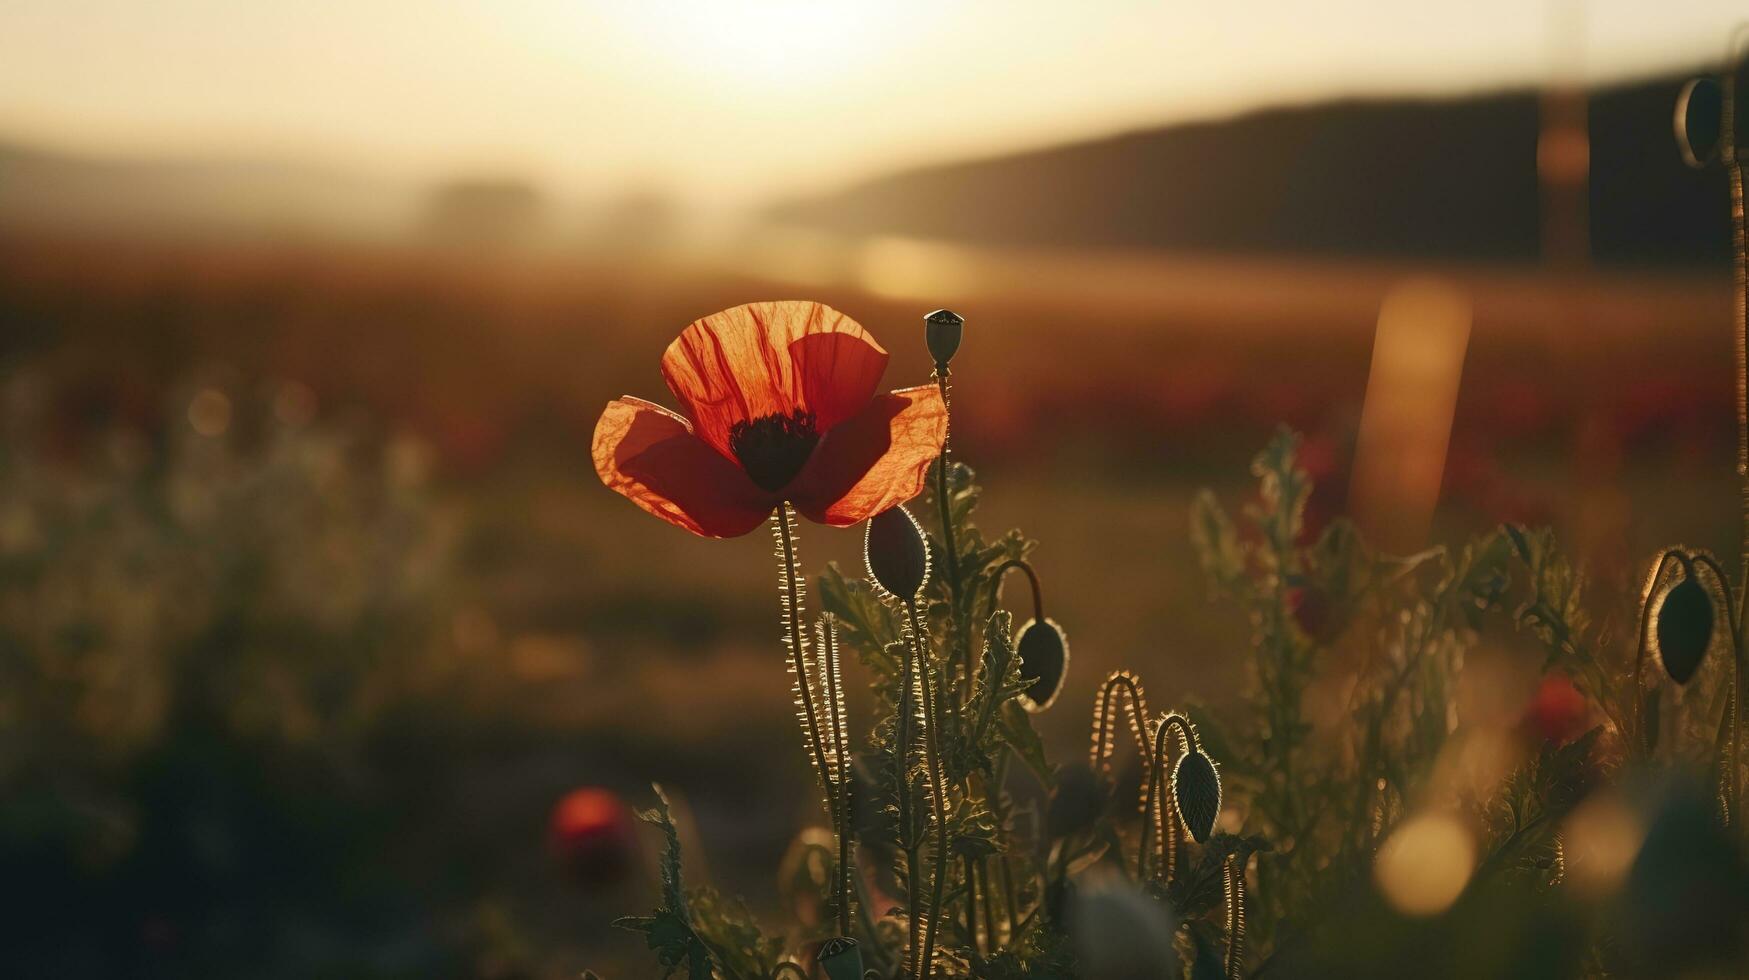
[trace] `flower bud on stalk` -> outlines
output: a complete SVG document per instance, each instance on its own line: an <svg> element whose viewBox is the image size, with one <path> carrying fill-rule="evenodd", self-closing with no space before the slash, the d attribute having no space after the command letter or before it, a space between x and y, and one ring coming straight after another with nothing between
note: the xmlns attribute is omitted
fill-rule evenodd
<svg viewBox="0 0 1749 980"><path fill-rule="evenodd" d="M1692 168L1700 168L1711 162L1719 155L1723 117L1723 91L1718 81L1710 77L1699 77L1686 83L1678 97L1675 119L1677 142L1684 161Z"/></svg>
<svg viewBox="0 0 1749 980"><path fill-rule="evenodd" d="M1218 773L1211 760L1198 747L1182 756L1173 772L1173 795L1180 817L1196 843L1205 843L1213 833L1221 802L1221 788Z"/></svg>
<svg viewBox="0 0 1749 980"><path fill-rule="evenodd" d="M820 948L817 959L828 980L862 980L863 976L862 955L856 940L846 937L836 937L825 941Z"/></svg>
<svg viewBox="0 0 1749 980"><path fill-rule="evenodd" d="M964 318L950 310L940 309L926 315L926 344L938 370L946 368L957 351L962 339Z"/></svg>
<svg viewBox="0 0 1749 980"><path fill-rule="evenodd" d="M1683 579L1666 592L1658 608L1655 633L1659 658L1672 680L1679 684L1686 684L1694 675L1711 643L1715 616L1712 598L1695 576L1693 564L1685 562Z"/></svg>
<svg viewBox="0 0 1749 980"><path fill-rule="evenodd" d="M1015 646L1021 662L1020 673L1023 678L1034 678L1033 684L1018 698L1022 707L1030 713L1041 713L1052 705L1063 685L1069 660L1068 642L1062 628L1051 619L1034 619L1027 621L1021 630Z"/></svg>
<svg viewBox="0 0 1749 980"><path fill-rule="evenodd" d="M903 506L895 506L869 519L865 535L865 560L870 576L887 593L904 603L915 602L929 576L930 558L927 542L919 525Z"/></svg>

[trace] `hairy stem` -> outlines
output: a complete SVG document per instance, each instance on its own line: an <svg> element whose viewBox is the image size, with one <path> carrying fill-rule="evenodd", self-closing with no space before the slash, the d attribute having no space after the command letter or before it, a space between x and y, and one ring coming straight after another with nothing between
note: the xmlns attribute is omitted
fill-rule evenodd
<svg viewBox="0 0 1749 980"><path fill-rule="evenodd" d="M1679 549L1667 549L1656 560L1643 588L1639 632L1633 678L1634 692L1634 722L1638 748L1642 754L1650 754L1651 734L1645 730L1647 710L1646 702L1649 695L1643 682L1644 670L1651 638L1651 611L1658 592L1658 584L1670 562L1680 560L1683 556Z"/></svg>
<svg viewBox="0 0 1749 980"><path fill-rule="evenodd" d="M912 964L908 972L915 972L915 962L920 950L920 909L918 890L919 849L914 833L915 819L912 798L910 755L916 711L913 700L921 639L913 631L907 638L901 675L901 689L895 717L894 775L898 809L898 837L906 858L905 866L908 916L908 942Z"/></svg>
<svg viewBox="0 0 1749 980"><path fill-rule="evenodd" d="M834 767L831 801L834 805L835 829L838 842L836 903L840 937L850 935L850 885L853 857L851 758L848 725L842 687L842 673L836 645L836 631L829 615L819 624L817 652L823 675Z"/></svg>
<svg viewBox="0 0 1749 980"><path fill-rule="evenodd" d="M1196 736L1185 717L1175 712L1163 716L1156 727L1151 756L1147 798L1144 805L1143 824L1137 859L1137 879L1143 881L1147 880L1150 855L1150 832L1158 835L1156 843L1161 861L1156 873L1163 878L1169 878L1174 869L1178 847L1177 814L1172 804L1167 751L1168 733L1174 730L1178 733L1181 753L1187 753L1197 748ZM1161 799L1161 786L1167 785L1167 799Z"/></svg>
<svg viewBox="0 0 1749 980"><path fill-rule="evenodd" d="M947 869L947 810L946 783L940 755L940 712L931 678L931 671L927 663L918 663L918 670L921 682L923 707L925 712L924 743L931 782L933 818L935 833L931 897L925 913L922 954L916 980L927 980L933 969L933 958ZM921 640L922 634L914 601L906 604L908 619L913 633L917 636L920 650L924 648Z"/></svg>
<svg viewBox="0 0 1749 980"><path fill-rule="evenodd" d="M951 426L949 371L946 365L937 363L934 376L940 391L944 409L949 418L949 435L944 435L943 447L936 466L937 483L936 491L941 527L945 571L950 594L948 634L955 641L948 657L951 665L963 654L965 673L965 698L969 698L972 687L969 644L960 634L960 582L957 545L955 539L951 508L949 469L950 460L949 441Z"/></svg>
<svg viewBox="0 0 1749 980"><path fill-rule="evenodd" d="M802 617L802 587L797 565L792 512L788 503L784 501L772 514L772 524L781 568L780 591L783 606L782 623L791 658L790 667L795 676L795 686L808 741L817 773L824 791L828 819L837 822L838 815L832 765L821 732L821 727L814 699L813 682L809 671L806 638Z"/></svg>
<svg viewBox="0 0 1749 980"><path fill-rule="evenodd" d="M1116 732L1115 713L1127 711L1130 731L1140 756L1143 769L1141 790L1138 805L1145 810L1149 786L1151 761L1146 726L1146 700L1140 681L1135 675L1120 670L1112 673L1101 687L1096 697L1090 756L1090 765L1094 772L1109 784L1114 780L1110 763L1111 754L1115 751Z"/></svg>
<svg viewBox="0 0 1749 980"><path fill-rule="evenodd" d="M1228 947L1225 967L1227 980L1241 980L1243 973L1245 918L1245 870L1242 862L1236 856L1228 858L1224 865L1224 886L1226 909L1225 925L1228 939Z"/></svg>

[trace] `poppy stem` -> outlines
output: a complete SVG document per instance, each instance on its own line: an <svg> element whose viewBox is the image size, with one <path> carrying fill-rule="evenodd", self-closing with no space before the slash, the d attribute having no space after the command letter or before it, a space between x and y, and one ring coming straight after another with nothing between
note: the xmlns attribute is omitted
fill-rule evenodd
<svg viewBox="0 0 1749 980"><path fill-rule="evenodd" d="M816 650L823 674L827 714L832 742L834 790L829 800L833 803L835 827L838 844L836 908L840 936L850 936L850 885L853 857L851 814L852 799L851 756L840 665L836 645L836 628L829 613L817 627L819 644Z"/></svg>
<svg viewBox="0 0 1749 980"><path fill-rule="evenodd" d="M1137 878L1144 881L1148 876L1151 831L1159 835L1153 846L1162 851L1158 877L1169 878L1174 871L1179 840L1176 807L1171 794L1175 791L1167 774L1167 739L1169 731L1176 729L1182 752L1188 753L1197 747L1196 736L1184 716L1174 712L1163 716L1156 726L1149 768L1148 793L1143 809L1143 824L1137 859ZM1161 799L1161 786L1166 785L1166 799Z"/></svg>
<svg viewBox="0 0 1749 980"><path fill-rule="evenodd" d="M950 668L963 657L965 661L965 697L970 698L972 672L970 663L969 644L961 634L960 583L957 546L954 534L949 479L951 429L950 372L946 363L936 362L933 375L941 394L947 427L936 469L937 480L936 495L939 509L946 574L951 600L949 610L949 636L955 641L949 657Z"/></svg>
<svg viewBox="0 0 1749 980"><path fill-rule="evenodd" d="M921 947L920 925L921 921L919 858L919 847L916 839L910 761L917 710L914 701L917 667L921 656L922 638L913 615L908 623L898 702L895 709L894 781L897 794L899 842L906 856L905 866L908 916L909 961L906 973L915 974Z"/></svg>
<svg viewBox="0 0 1749 980"><path fill-rule="evenodd" d="M1243 973L1245 918L1245 866L1239 855L1230 855L1224 863L1224 886L1226 909L1226 927L1228 946L1225 967L1228 980L1241 980Z"/></svg>
<svg viewBox="0 0 1749 980"><path fill-rule="evenodd" d="M996 610L1002 582L1007 572L1016 569L1022 570L1029 580L1034 608L1034 619L1042 623L1045 618L1042 602L1042 591L1038 575L1028 561L1018 558L1010 559L999 565L991 576L991 581L988 606L991 614Z"/></svg>
<svg viewBox="0 0 1749 980"><path fill-rule="evenodd" d="M779 588L782 605L782 625L790 653L792 671L808 743L812 751L815 767L824 791L828 818L836 823L838 809L836 805L837 792L814 701L813 680L808 668L807 644L802 616L803 586L799 576L794 541L793 513L787 500L774 509L771 521L778 548L778 555L781 571Z"/></svg>
<svg viewBox="0 0 1749 980"><path fill-rule="evenodd" d="M1646 731L1648 720L1647 700L1656 694L1647 691L1643 680L1645 663L1651 639L1651 625L1653 605L1659 593L1659 583L1669 562L1682 559L1683 553L1678 549L1668 549L1660 555L1646 581L1642 599L1639 636L1633 676L1635 700L1634 707L1637 748L1649 756L1653 746L1653 733Z"/></svg>
<svg viewBox="0 0 1749 980"><path fill-rule="evenodd" d="M1742 519L1739 574L1744 606L1749 608L1749 217L1746 213L1745 188L1745 152L1736 123L1744 116L1736 104L1743 79L1738 76L1744 61L1738 56L1742 40L1749 35L1741 26L1732 35L1727 55L1723 88L1721 137L1730 189L1734 262L1734 300L1736 320L1736 389L1739 438L1738 473L1742 483ZM1749 609L1737 606L1737 620L1732 631L1733 664L1732 695L1730 706L1730 791L1733 820L1739 820L1736 808L1741 805L1740 775L1742 682L1749 639L1743 627ZM1727 610L1731 608L1728 584L1721 578L1727 593Z"/></svg>
<svg viewBox="0 0 1749 980"><path fill-rule="evenodd" d="M917 666L921 680L923 706L925 714L924 743L931 782L933 818L935 833L931 895L925 914L921 955L915 980L928 980L933 970L933 956L947 869L947 803L944 770L940 755L940 713L931 679L930 664L921 661ZM907 617L920 649L926 649L922 643L922 633L914 600L906 603ZM914 903L916 885L913 881L912 886Z"/></svg>
<svg viewBox="0 0 1749 980"><path fill-rule="evenodd" d="M1694 565L1706 569L1714 579L1718 592L1716 599L1722 602L1726 610L1732 660L1727 702L1721 724L1727 726L1728 739L1724 763L1725 775L1719 792L1725 804L1727 826L1740 825L1741 789L1740 783L1742 682L1745 671L1746 650L1742 606L1734 600L1731 585L1719 563L1708 553L1698 552L1688 556Z"/></svg>
<svg viewBox="0 0 1749 980"><path fill-rule="evenodd" d="M1151 755L1145 724L1147 711L1144 691L1138 678L1127 671L1119 670L1112 673L1102 685L1096 697L1090 757L1090 766L1105 782L1108 788L1116 784L1109 759L1115 751L1116 727L1113 717L1115 712L1127 709L1130 730L1137 747L1143 769L1143 790L1137 804L1145 809L1147 789L1150 777Z"/></svg>

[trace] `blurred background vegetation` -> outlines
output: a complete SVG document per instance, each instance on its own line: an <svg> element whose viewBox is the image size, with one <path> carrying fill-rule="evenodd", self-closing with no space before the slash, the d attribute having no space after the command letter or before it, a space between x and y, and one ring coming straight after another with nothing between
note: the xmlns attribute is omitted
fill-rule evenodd
<svg viewBox="0 0 1749 980"><path fill-rule="evenodd" d="M950 305L970 321L955 371L954 446L985 483L984 526L1025 525L1076 658L1061 703L1040 725L1058 756L1081 752L1092 690L1109 668L1134 666L1162 696L1222 705L1238 679L1245 623L1210 604L1185 531L1193 491L1246 492L1246 464L1279 421L1304 431L1315 521L1347 511L1406 548L1510 520L1550 523L1604 581L1622 586L1669 540L1731 552L1733 505L1729 263L1722 174L1685 171L1668 134L1677 86L1722 46L1732 4L1698 4L1653 20L1635 4L1501 5L1402 21L1361 5L1326 13L1312 34L1200 13L1188 33L1151 11L1064 22L1043 7L907 24L903 11L824 16L779 3L731 26L829 55L770 66L707 36L684 4L647 23L527 6L495 19L465 3L432 18L428 38L401 36L413 12L379 0L342 25L335 10L250 16L181 0L144 28L120 4L10 6L0 13L0 872L15 898L0 937L20 976L564 976L643 960L610 917L651 904L639 846L613 831L624 860L579 860L551 821L568 791L594 785L643 806L655 778L686 808L712 875L765 910L780 900L770 870L814 810L806 763L793 735L764 535L706 543L644 518L599 485L586 456L593 421L609 397L659 393L659 352L692 319L748 300L808 296L847 311L893 351L889 387L927 379L920 315ZM803 566L856 561L860 534L807 528ZM1433 468L1431 493L1370 478L1417 446ZM1029 53L1075 77L1057 95L1012 89ZM1390 402L1421 370L1452 383L1444 404ZM432 113L447 66L475 65L454 114ZM1161 67L1199 44L1231 54L1231 66ZM331 40L346 88L308 87ZM1407 359L1386 356L1394 309L1408 309ZM1532 661L1493 682L1535 689ZM561 84L555 47L588 66Z"/></svg>

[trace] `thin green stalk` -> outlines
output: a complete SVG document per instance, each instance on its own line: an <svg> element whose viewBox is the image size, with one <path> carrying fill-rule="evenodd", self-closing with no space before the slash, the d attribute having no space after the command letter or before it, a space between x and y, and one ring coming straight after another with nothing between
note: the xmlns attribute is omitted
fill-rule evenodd
<svg viewBox="0 0 1749 980"><path fill-rule="evenodd" d="M817 654L822 670L834 756L833 789L830 800L833 804L838 851L836 900L840 936L850 935L850 885L853 857L851 815L851 761L848 727L836 642L836 631L829 616L819 624Z"/></svg>
<svg viewBox="0 0 1749 980"><path fill-rule="evenodd" d="M917 980L927 980L933 969L933 958L947 869L947 804L944 771L940 756L940 714L928 663L919 663L918 668L922 689L921 693L925 715L924 743L931 782L935 834L931 898L925 913L922 955L916 975ZM922 649L922 634L914 601L906 604L908 619Z"/></svg>
<svg viewBox="0 0 1749 980"><path fill-rule="evenodd" d="M795 674L798 697L819 777L824 788L829 820L834 816L833 802L835 797L826 750L821 733L806 665L806 642L802 622L802 587L799 577L793 538L793 518L789 503L784 501L773 513L772 522L780 550L779 556L782 574L780 589L784 605L783 624L790 650L791 668Z"/></svg>
<svg viewBox="0 0 1749 980"><path fill-rule="evenodd" d="M1177 848L1177 814L1160 795L1162 785L1169 785L1167 750L1168 733L1176 728L1182 751L1187 753L1197 748L1195 735L1184 716L1174 712L1164 716L1158 724L1153 742L1147 800L1144 807L1143 824L1137 856L1137 877L1139 881L1147 881L1150 852L1150 835L1157 830L1160 838L1155 847L1163 846L1161 877L1168 878L1174 870Z"/></svg>
<svg viewBox="0 0 1749 980"><path fill-rule="evenodd" d="M980 949L978 940L977 891L973 857L966 855L962 860L966 885L966 895L965 922L968 945L975 950Z"/></svg>
<svg viewBox="0 0 1749 980"><path fill-rule="evenodd" d="M965 674L965 689L964 698L969 699L972 686L969 644L961 634L960 595L961 585L958 564L958 552L952 519L949 475L950 463L949 440L951 433L950 389L949 384L950 373L946 365L938 363L935 367L934 376L941 394L944 410L949 419L949 431L944 437L942 450L936 465L937 481L936 493L940 519L946 576L950 594L948 633L953 642L949 657L950 665L959 662L963 654Z"/></svg>
<svg viewBox="0 0 1749 980"><path fill-rule="evenodd" d="M870 911L872 900L868 892L867 885L861 875L854 875L853 884L857 898L857 911L859 923L866 940L863 950L866 956L873 961L868 965L876 969L890 964L888 952L881 939ZM880 971L884 976L885 970Z"/></svg>
<svg viewBox="0 0 1749 980"><path fill-rule="evenodd" d="M920 948L920 904L918 900L918 880L919 848L914 833L915 820L911 789L910 754L916 710L912 702L921 638L913 632L907 639L901 674L901 687L899 701L896 707L894 761L898 811L899 841L906 858L906 875L908 919L908 941L913 965Z"/></svg>
<svg viewBox="0 0 1749 980"><path fill-rule="evenodd" d="M1736 129L1740 40L1746 35L1741 26L1732 35L1728 50L1723 88L1721 137L1730 189L1734 263L1734 300L1736 320L1736 390L1739 440L1737 465L1741 484L1740 581L1744 590L1744 603L1749 605L1749 221L1745 205L1744 149ZM1749 618L1740 613L1733 635L1734 657L1733 715L1742 694L1745 652L1749 645L1742 623ZM1730 746L1733 819L1740 801L1740 718L1733 717Z"/></svg>

